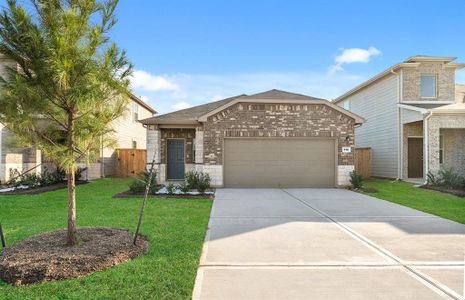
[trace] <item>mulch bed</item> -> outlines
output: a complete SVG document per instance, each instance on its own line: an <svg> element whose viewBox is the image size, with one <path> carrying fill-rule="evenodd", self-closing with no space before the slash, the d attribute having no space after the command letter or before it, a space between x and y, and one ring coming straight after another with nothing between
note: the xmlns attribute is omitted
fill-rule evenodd
<svg viewBox="0 0 465 300"><path fill-rule="evenodd" d="M0 195L30 195L43 193L60 189L67 188L67 184L68 183L64 182L62 183L52 184L52 185L32 188L28 189L18 189L14 191L8 192L1 192ZM76 181L76 185L80 185L89 183L89 181L79 180L80 181Z"/></svg>
<svg viewBox="0 0 465 300"><path fill-rule="evenodd" d="M4 249L0 256L0 279L14 285L21 285L73 278L84 276L130 260L147 252L149 245L146 239L140 235L136 246L132 244L133 236L128 230L108 228L80 228L78 232L78 246L66 246L66 230L60 230L30 237Z"/></svg>
<svg viewBox="0 0 465 300"><path fill-rule="evenodd" d="M465 197L465 190L461 189L450 189L443 187L427 185L422 185L421 188L433 190L437 191L454 195L460 197Z"/></svg>
<svg viewBox="0 0 465 300"><path fill-rule="evenodd" d="M201 199L210 198L214 198L214 194L200 194L196 195L184 194L171 194L173 195L165 194L158 194L154 195L149 193L148 198L175 198L188 199L192 199L203 198ZM127 191L119 193L118 193L113 196L113 198L142 198L146 195L143 193L134 193Z"/></svg>

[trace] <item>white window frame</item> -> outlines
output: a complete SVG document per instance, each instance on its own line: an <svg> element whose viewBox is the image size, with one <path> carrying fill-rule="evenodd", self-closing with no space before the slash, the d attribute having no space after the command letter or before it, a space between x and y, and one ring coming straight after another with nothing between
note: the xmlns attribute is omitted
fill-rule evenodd
<svg viewBox="0 0 465 300"><path fill-rule="evenodd" d="M437 74L433 74L423 73L424 74L420 74L420 97L422 99L437 99L438 93L438 78ZM421 94L422 92L421 79L423 76L434 77L434 96L424 96Z"/></svg>
<svg viewBox="0 0 465 300"><path fill-rule="evenodd" d="M444 146L444 136L445 135L441 134L439 136L439 161L440 165L443 165L444 163L444 153L445 155Z"/></svg>
<svg viewBox="0 0 465 300"><path fill-rule="evenodd" d="M348 100L346 100L342 102L342 108L348 111L350 110L350 101Z"/></svg>
<svg viewBox="0 0 465 300"><path fill-rule="evenodd" d="M135 102L133 102L132 107L132 120L133 122L137 122L138 120L138 111L139 105Z"/></svg>

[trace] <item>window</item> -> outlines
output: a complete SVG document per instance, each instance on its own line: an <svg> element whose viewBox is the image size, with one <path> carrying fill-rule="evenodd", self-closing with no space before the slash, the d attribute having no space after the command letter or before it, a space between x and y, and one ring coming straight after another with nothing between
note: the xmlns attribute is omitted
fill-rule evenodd
<svg viewBox="0 0 465 300"><path fill-rule="evenodd" d="M443 135L440 135L439 140L439 163L442 164L443 164L444 160L444 140Z"/></svg>
<svg viewBox="0 0 465 300"><path fill-rule="evenodd" d="M345 110L350 110L350 103L347 99L346 101L343 101L342 106Z"/></svg>
<svg viewBox="0 0 465 300"><path fill-rule="evenodd" d="M137 149L137 141L133 140L132 143L132 147L133 149Z"/></svg>
<svg viewBox="0 0 465 300"><path fill-rule="evenodd" d="M192 143L192 160L195 164L195 162L196 156L195 158L196 152L196 140L197 139L193 138Z"/></svg>
<svg viewBox="0 0 465 300"><path fill-rule="evenodd" d="M437 97L436 92L436 83L437 79L436 75L423 75L425 74L421 75L420 86L421 94L421 98L435 98Z"/></svg>
<svg viewBox="0 0 465 300"><path fill-rule="evenodd" d="M137 122L138 120L138 107L139 107L137 103L134 102L132 106L132 120L133 122Z"/></svg>

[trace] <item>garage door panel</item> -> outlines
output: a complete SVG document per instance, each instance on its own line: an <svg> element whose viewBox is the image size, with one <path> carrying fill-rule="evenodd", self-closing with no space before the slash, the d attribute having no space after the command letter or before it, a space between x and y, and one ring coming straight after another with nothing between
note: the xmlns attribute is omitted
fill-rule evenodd
<svg viewBox="0 0 465 300"><path fill-rule="evenodd" d="M329 139L226 139L224 150L225 186L230 187L333 187L335 180L335 140Z"/></svg>

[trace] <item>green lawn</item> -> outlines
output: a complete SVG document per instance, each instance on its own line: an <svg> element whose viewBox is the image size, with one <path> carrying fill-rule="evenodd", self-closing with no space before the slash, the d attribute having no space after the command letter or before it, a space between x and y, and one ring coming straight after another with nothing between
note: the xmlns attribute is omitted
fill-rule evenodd
<svg viewBox="0 0 465 300"><path fill-rule="evenodd" d="M207 199L149 199L142 225L141 233L149 238L150 249L147 254L134 260L92 275L77 279L18 287L13 287L0 281L0 299L119 299L123 298L140 299L190 299L209 216L212 201ZM38 195L26 196L0 196L0 218L6 233L7 243L11 244L32 235L65 227L67 206L66 199L66 190L59 190ZM77 224L82 227L108 227L127 228L134 232L141 199L113 199L112 195L127 189L128 179L102 179L91 183L77 187Z"/></svg>
<svg viewBox="0 0 465 300"><path fill-rule="evenodd" d="M383 179L372 179L364 182L364 187L376 189L380 191L376 193L368 193L369 195L396 203L445 218L465 224L465 198L462 198L452 195L435 191L418 188L409 183Z"/></svg>

